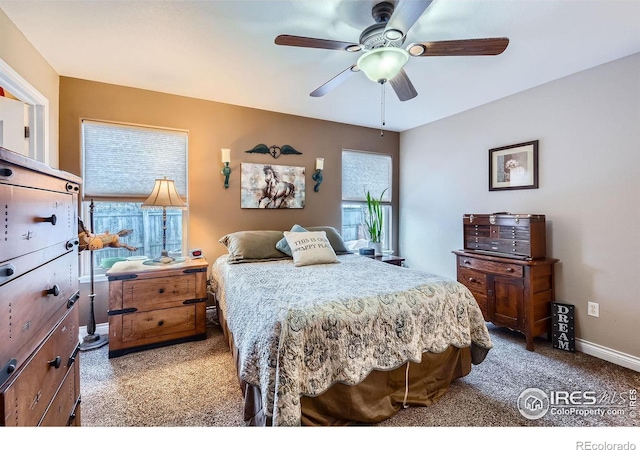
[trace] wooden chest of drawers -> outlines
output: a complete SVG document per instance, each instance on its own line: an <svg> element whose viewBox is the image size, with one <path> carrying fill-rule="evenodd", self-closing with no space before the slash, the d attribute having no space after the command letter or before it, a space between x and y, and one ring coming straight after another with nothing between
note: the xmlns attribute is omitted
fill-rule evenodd
<svg viewBox="0 0 640 450"><path fill-rule="evenodd" d="M533 338L544 333L550 338L551 324L551 304L554 300L554 266L558 259L547 258L528 261L511 259L460 251L453 251L457 256L457 279L470 290L481 309L485 320L524 333L527 349L533 351Z"/></svg>
<svg viewBox="0 0 640 450"><path fill-rule="evenodd" d="M45 165L0 148L0 203L2 226L0 244L0 425L13 426L47 426L80 425L80 397L78 320L77 301L79 297L78 280L78 196L80 179L73 175L52 169Z"/></svg>
<svg viewBox="0 0 640 450"><path fill-rule="evenodd" d="M464 250L510 258L530 260L544 258L546 253L545 215L497 213L495 214L467 214L463 215Z"/></svg>
<svg viewBox="0 0 640 450"><path fill-rule="evenodd" d="M141 261L125 261L116 263L107 273L109 281L109 358L116 357L128 353L159 346L206 338L206 283L208 262L203 258L178 263L158 265L146 265Z"/></svg>

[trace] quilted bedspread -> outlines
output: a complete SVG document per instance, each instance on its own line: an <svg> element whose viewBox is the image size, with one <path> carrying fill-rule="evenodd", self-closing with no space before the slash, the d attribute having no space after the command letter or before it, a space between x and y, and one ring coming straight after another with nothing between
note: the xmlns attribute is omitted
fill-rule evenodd
<svg viewBox="0 0 640 450"><path fill-rule="evenodd" d="M357 255L338 255L339 263L296 267L290 259L257 263L227 264L226 255L220 257L213 263L210 279L211 285L239 352L241 363L238 375L246 382L260 387L265 405L275 426L299 426L301 417L300 396L318 396L336 382L352 385L359 383L373 370L392 370L410 361L419 363L423 352L441 352L451 345L458 347L478 346L484 350L493 347L479 307L466 287L454 280L377 261Z"/></svg>

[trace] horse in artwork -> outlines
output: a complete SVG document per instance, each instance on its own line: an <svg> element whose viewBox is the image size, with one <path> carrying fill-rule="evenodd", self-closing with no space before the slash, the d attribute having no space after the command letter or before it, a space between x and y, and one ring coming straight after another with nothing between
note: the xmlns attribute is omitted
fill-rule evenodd
<svg viewBox="0 0 640 450"><path fill-rule="evenodd" d="M112 234L107 231L101 234L93 234L88 230L81 219L78 219L78 236L80 244L79 249L80 251L87 250L98 250L109 247L114 248L125 248L130 251L136 251L138 247L134 247L119 241L120 237L128 236L134 231L130 229L122 230L115 234Z"/></svg>
<svg viewBox="0 0 640 450"><path fill-rule="evenodd" d="M266 165L263 169L265 182L265 186L262 191L262 196L258 201L258 206L261 208L288 208L288 200L293 198L295 194L295 187L292 183L281 180L279 175L270 165Z"/></svg>

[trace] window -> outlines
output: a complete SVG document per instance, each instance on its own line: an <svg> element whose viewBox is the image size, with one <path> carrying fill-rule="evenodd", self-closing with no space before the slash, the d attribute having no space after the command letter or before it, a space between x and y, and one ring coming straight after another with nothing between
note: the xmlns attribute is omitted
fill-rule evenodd
<svg viewBox="0 0 640 450"><path fill-rule="evenodd" d="M140 256L157 257L162 249L163 228L161 209L140 208L141 204L151 193L156 179L166 177L174 180L180 197L187 198L187 163L188 133L183 131L83 120L82 126L83 168L83 189L82 218L85 225L92 232L98 234L108 232L114 234L124 230L132 230L129 234L119 237L120 241L138 249L133 252L125 248L108 248L93 252L95 274L106 272L103 262L105 258ZM183 210L168 208L167 213L166 247L169 252L181 253L185 236ZM90 251L83 251L81 272L84 276L89 273ZM90 221L90 203L94 201L93 230Z"/></svg>
<svg viewBox="0 0 640 450"><path fill-rule="evenodd" d="M370 192L373 197L378 198L385 191L382 198L383 206L383 222L382 241L384 250L391 250L391 238L392 234L391 227L392 210L391 203L392 194L391 190L392 182L392 160L390 155L349 150L343 150L342 155L342 235L348 247L354 250L367 246L369 237L364 226L364 222L366 211L366 193Z"/></svg>

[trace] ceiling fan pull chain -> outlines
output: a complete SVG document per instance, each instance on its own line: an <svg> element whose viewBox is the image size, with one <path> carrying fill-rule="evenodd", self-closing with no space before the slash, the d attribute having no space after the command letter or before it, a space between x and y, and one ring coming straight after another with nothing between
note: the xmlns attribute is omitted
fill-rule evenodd
<svg viewBox="0 0 640 450"><path fill-rule="evenodd" d="M387 83L381 82L381 122L380 137L383 137L383 128L385 125L385 84Z"/></svg>

